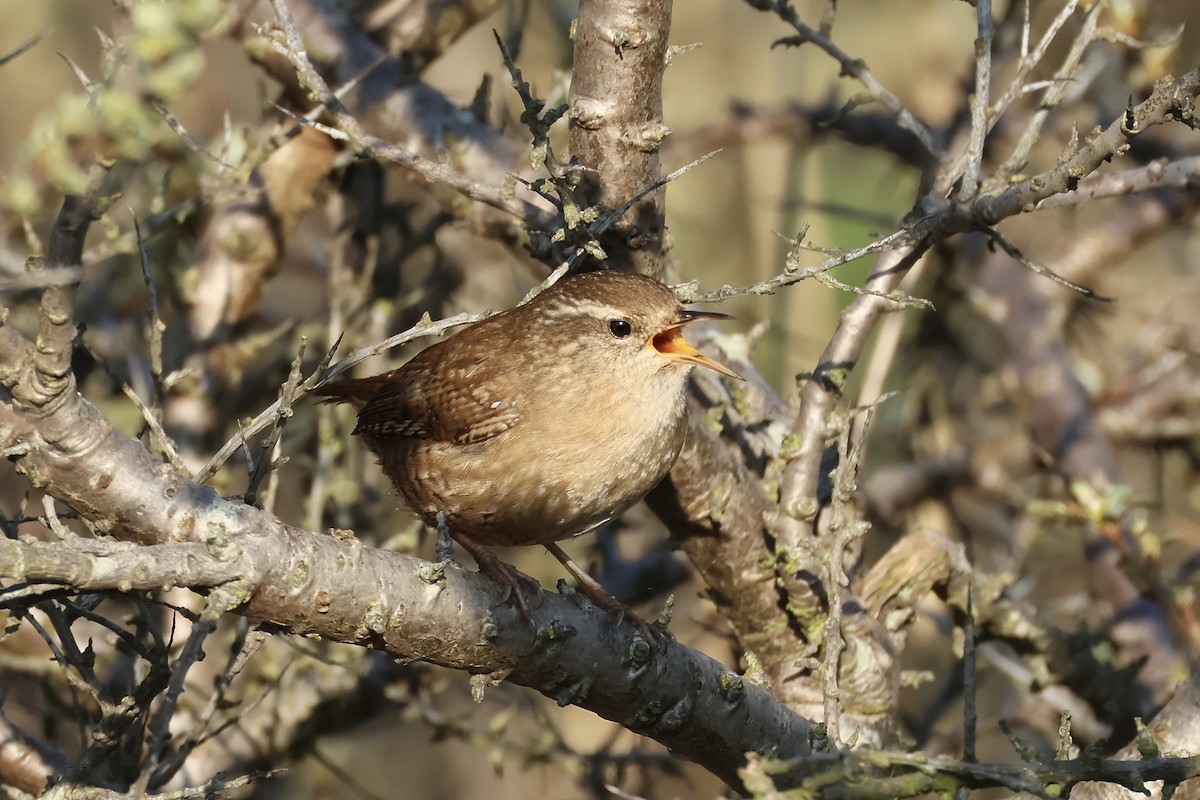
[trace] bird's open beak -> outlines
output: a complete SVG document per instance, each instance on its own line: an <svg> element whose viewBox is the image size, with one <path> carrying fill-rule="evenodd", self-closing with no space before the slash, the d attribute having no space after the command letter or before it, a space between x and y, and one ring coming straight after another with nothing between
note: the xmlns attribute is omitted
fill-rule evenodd
<svg viewBox="0 0 1200 800"><path fill-rule="evenodd" d="M744 380L740 375L694 348L682 335L681 328L688 323L701 320L720 320L733 319L729 315L713 312L689 310L685 309L678 314L676 323L652 336L648 343L649 347L667 359L703 366L722 374L740 380Z"/></svg>

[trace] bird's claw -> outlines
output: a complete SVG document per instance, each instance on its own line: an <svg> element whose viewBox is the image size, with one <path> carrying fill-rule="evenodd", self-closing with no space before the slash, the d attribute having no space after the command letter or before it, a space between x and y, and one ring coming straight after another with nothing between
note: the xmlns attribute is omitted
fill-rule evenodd
<svg viewBox="0 0 1200 800"><path fill-rule="evenodd" d="M515 601L524 618L532 624L531 600L536 600L538 607L544 601L542 587L536 580L503 561L488 550L473 554L482 572L490 577L504 588L504 593L501 599L502 604L510 599Z"/></svg>
<svg viewBox="0 0 1200 800"><path fill-rule="evenodd" d="M444 514L439 513L437 519L439 531L439 541L443 529L459 543L475 560L481 572L491 578L505 589L501 602L507 602L510 597L514 599L524 618L533 626L533 622L529 598L537 599L539 606L543 600L541 586L536 580L503 561L496 555L465 535L452 533L445 524Z"/></svg>

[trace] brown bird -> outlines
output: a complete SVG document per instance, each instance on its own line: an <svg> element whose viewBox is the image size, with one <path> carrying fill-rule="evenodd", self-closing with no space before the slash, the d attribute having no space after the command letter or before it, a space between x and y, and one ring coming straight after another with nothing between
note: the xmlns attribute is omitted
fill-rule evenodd
<svg viewBox="0 0 1200 800"><path fill-rule="evenodd" d="M323 386L314 390L329 402L350 402L359 412L354 434L362 438L407 504L428 524L437 526L440 514L451 536L473 555L483 571L514 590L520 607L529 614L520 582L529 580L480 545L545 545L569 569L595 604L623 614L625 610L553 543L591 530L619 515L645 496L668 472L683 446L686 430L685 384L690 368L697 364L738 379L734 372L693 348L679 330L691 321L729 319L725 314L685 309L667 286L646 276L601 270L562 280L525 304L493 316L425 349L401 368L377 376Z"/></svg>

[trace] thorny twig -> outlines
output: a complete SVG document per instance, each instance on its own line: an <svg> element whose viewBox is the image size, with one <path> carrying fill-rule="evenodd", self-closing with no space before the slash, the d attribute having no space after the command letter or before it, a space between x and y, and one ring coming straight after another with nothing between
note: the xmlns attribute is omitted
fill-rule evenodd
<svg viewBox="0 0 1200 800"><path fill-rule="evenodd" d="M258 457L254 461L244 498L246 505L256 505L259 486L266 475L275 471L279 464L276 460L276 449L281 437L283 428L293 413L293 405L302 395L301 388L303 381L301 367L307 344L307 338L302 336L297 355L291 365L288 377L282 386L276 404L277 408L269 433L261 443ZM333 353L332 348L318 371L324 368Z"/></svg>
<svg viewBox="0 0 1200 800"><path fill-rule="evenodd" d="M790 0L745 0L749 5L760 10L773 12L797 31L798 35L778 40L775 45L798 46L807 43L815 44L838 62L843 75L855 78L867 89L871 96L895 114L901 125L912 132L929 152L936 156L940 155L940 149L931 131L905 107L898 97L883 86L874 76L863 60L853 58L838 47L824 34L810 27L801 20Z"/></svg>
<svg viewBox="0 0 1200 800"><path fill-rule="evenodd" d="M291 63L301 83L317 97L319 103L331 114L339 129L360 153L410 169L432 184L452 187L469 198L509 212L532 228L542 228L546 220L545 213L531 202L516 198L511 191L487 186L466 177L446 165L429 159L369 134L332 91L310 62L297 26L284 0L270 0L283 37L267 34L268 42Z"/></svg>

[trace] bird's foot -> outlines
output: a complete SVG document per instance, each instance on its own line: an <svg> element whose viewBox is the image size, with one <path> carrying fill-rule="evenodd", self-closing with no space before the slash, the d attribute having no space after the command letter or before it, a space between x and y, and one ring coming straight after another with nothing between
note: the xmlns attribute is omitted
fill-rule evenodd
<svg viewBox="0 0 1200 800"><path fill-rule="evenodd" d="M615 615L619 624L623 620L627 620L633 624L647 641L656 647L659 652L664 652L672 638L665 621L648 622L640 617L606 590L597 580L584 570L559 547L553 543L545 544L546 549L560 561L571 575L576 579L580 592L599 608Z"/></svg>
<svg viewBox="0 0 1200 800"><path fill-rule="evenodd" d="M521 572L469 538L461 535L454 535L454 539L474 558L481 571L498 583L506 590L500 602L506 602L511 597L516 603L525 619L532 624L531 601L536 601L539 606L542 600L542 587L535 579Z"/></svg>
<svg viewBox="0 0 1200 800"><path fill-rule="evenodd" d="M523 573L513 566L505 562L489 551L483 551L482 559L479 555L473 554L482 572L504 587L505 592L500 602L506 602L510 597L515 601L523 616L532 624L531 602L540 606L543 600L541 585L533 578Z"/></svg>

